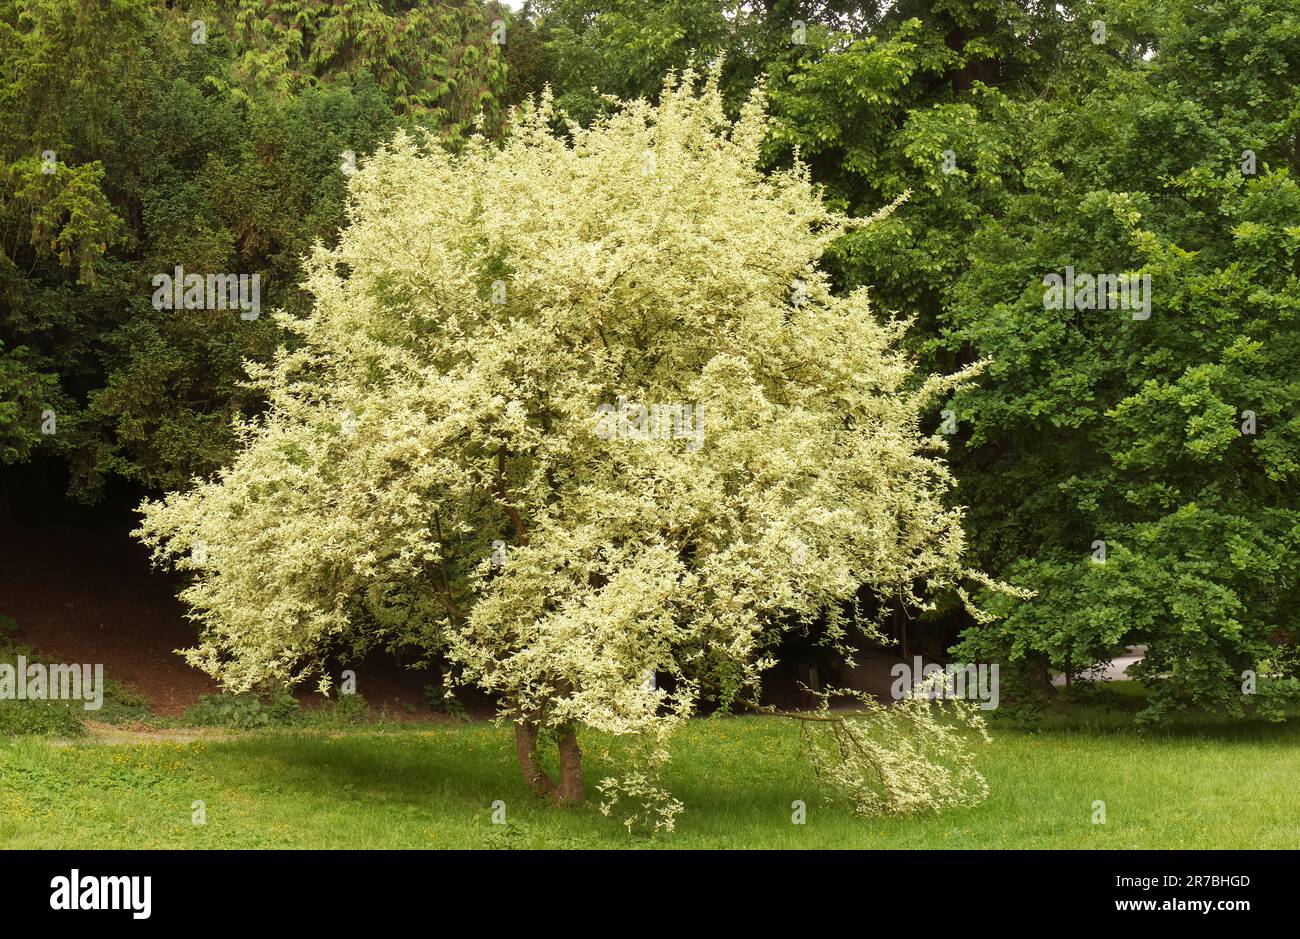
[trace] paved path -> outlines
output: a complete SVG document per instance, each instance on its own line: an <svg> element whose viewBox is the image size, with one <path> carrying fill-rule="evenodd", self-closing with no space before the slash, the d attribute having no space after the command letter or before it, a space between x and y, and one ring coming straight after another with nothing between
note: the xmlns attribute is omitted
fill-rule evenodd
<svg viewBox="0 0 1300 939"><path fill-rule="evenodd" d="M1125 653L1115 658L1105 665L1092 673L1092 679L1102 681L1125 681L1132 680L1132 676L1127 674L1127 670L1130 665L1142 660L1146 651L1146 646L1139 645L1128 647ZM1061 686L1065 684L1064 675L1055 675L1052 682L1054 685Z"/></svg>

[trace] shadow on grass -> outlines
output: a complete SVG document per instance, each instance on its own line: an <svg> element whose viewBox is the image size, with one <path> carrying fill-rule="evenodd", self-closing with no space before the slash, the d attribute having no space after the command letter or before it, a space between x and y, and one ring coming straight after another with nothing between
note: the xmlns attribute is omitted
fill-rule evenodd
<svg viewBox="0 0 1300 939"><path fill-rule="evenodd" d="M288 733L253 736L211 744L208 753L218 761L206 770L216 781L249 794L271 794L323 802L359 800L400 809L431 809L445 815L477 815L485 820L493 800L502 799L510 808L509 818L526 826L561 827L578 836L625 836L620 820L600 815L598 781L636 768L637 764L607 739L591 733L582 739L587 800L580 806L561 806L530 793L521 779L509 730L485 724L449 732L409 732L338 737ZM795 798L821 806L823 793L798 758L798 728L771 717L720 722L700 721L684 729L665 772L664 786L688 806L688 826L770 828L775 818L787 822Z"/></svg>
<svg viewBox="0 0 1300 939"><path fill-rule="evenodd" d="M209 766L208 773L221 783L250 794L274 794L332 803L354 799L401 809L433 810L440 814L479 816L485 823L494 800L506 801L512 819L531 817L542 811L570 816L588 813L605 823L597 811L594 788L588 786L588 803L580 806L562 806L532 793L522 782L509 731L486 724L470 733L404 732L388 734L334 736L290 733L254 736L211 744L209 754L221 756L220 771ZM602 768L598 760L587 764L591 772Z"/></svg>
<svg viewBox="0 0 1300 939"><path fill-rule="evenodd" d="M212 744L211 753L225 755L237 777L226 781L243 789L264 784L276 789L292 788L306 794L336 797L341 791L356 790L414 804L427 804L434 792L468 801L477 800L482 793L510 788L515 797L524 794L521 780L516 787L509 773L513 767L499 758L508 754L501 742L471 737L472 746L421 734L332 737L324 735L283 733L254 736ZM395 737L404 741L401 748L391 746Z"/></svg>

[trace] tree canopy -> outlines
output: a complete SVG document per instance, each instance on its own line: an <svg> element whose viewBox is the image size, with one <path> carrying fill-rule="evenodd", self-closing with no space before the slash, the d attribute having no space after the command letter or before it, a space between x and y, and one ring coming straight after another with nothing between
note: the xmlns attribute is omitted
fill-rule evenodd
<svg viewBox="0 0 1300 939"><path fill-rule="evenodd" d="M351 179L349 218L334 249L317 249L308 267L309 314L280 320L300 341L255 374L270 404L264 416L240 425L240 454L212 480L146 505L141 534L159 555L195 573L183 594L204 632L190 659L239 690L265 679L297 680L340 640L410 646L447 655L457 680L487 690L518 729L524 776L547 789L533 754L538 729L555 731L561 744L561 796L582 794L573 730L580 725L646 740L648 749L628 786L671 821L671 798L647 796L645 770L665 760L667 733L703 700L757 702L759 679L781 634L819 617L847 656L852 634L878 635L861 591L924 606L936 592L988 581L964 566L961 512L950 504L943 438L921 431L921 414L975 371L917 381L899 342L906 323L872 314L865 289L835 296L817 262L850 221L824 208L802 165L764 175L757 169L769 126L758 95L728 122L715 75L699 86L689 70L652 104L635 101L562 138L552 133L550 100L522 112L501 144L476 136L456 155L402 133Z"/></svg>

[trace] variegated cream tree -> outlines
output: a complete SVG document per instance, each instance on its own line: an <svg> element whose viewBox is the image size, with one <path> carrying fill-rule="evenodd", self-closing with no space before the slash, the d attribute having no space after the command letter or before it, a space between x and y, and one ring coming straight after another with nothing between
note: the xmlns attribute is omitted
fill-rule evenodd
<svg viewBox="0 0 1300 939"><path fill-rule="evenodd" d="M344 646L414 647L451 663L453 680L489 691L515 730L521 772L532 789L572 801L583 797L579 726L646 743L626 776L601 783L607 802L668 828L679 805L655 781L672 729L704 700L752 701L779 636L816 620L846 652L853 629L875 629L854 603L864 589L915 605L974 576L962 563L963 535L939 439L920 430L921 413L969 375L918 378L898 344L906 323L872 313L866 291L834 296L817 260L850 222L824 208L804 166L764 175L759 150L769 126L760 92L729 122L714 80L687 73L667 83L659 103L629 102L592 126L557 135L549 99L519 113L504 144L477 138L457 154L401 134L350 179L350 216L336 248L318 248L308 266L311 315L283 323L301 339L268 367L249 367L270 408L242 425L240 456L217 476L144 506L140 536L162 561L194 573L182 595L203 633L188 659L237 690L321 673L325 656ZM560 773L554 782L539 761L539 735L557 741Z"/></svg>

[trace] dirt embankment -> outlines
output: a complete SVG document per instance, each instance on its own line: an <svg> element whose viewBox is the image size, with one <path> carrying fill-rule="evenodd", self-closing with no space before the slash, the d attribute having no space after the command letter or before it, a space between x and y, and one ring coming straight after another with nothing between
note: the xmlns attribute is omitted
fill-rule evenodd
<svg viewBox="0 0 1300 939"><path fill-rule="evenodd" d="M204 694L219 690L207 675L189 666L174 650L194 645L197 628L186 619L184 606L176 599L177 578L151 568L146 550L129 536L126 526L8 525L0 533L0 613L13 617L20 624L16 639L54 663L103 663L106 677L119 681L147 697L155 714L177 716ZM436 679L432 672L404 669L389 656L379 655L351 667L357 672L358 690L374 711L384 707L396 719L436 719L438 715L427 703L423 689ZM298 694L305 707L321 700L309 688Z"/></svg>

